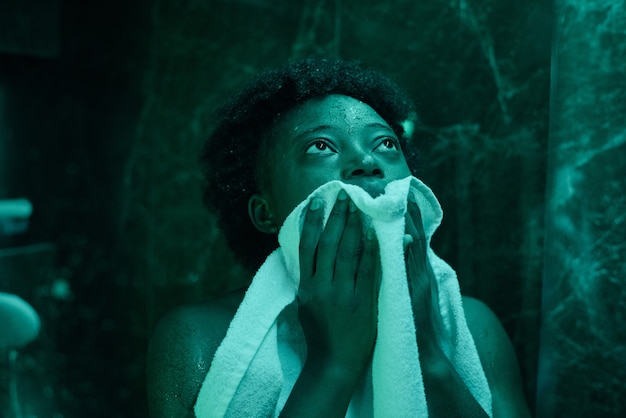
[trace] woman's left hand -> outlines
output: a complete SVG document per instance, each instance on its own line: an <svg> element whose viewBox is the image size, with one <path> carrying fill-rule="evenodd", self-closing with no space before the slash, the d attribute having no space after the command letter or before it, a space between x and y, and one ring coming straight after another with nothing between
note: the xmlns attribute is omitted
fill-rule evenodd
<svg viewBox="0 0 626 418"><path fill-rule="evenodd" d="M405 221L405 260L408 283L416 329L418 345L428 344L432 348L437 342L438 336L443 330L443 324L439 312L437 288L435 276L428 258L428 245L425 234L420 209L414 201L409 200Z"/></svg>

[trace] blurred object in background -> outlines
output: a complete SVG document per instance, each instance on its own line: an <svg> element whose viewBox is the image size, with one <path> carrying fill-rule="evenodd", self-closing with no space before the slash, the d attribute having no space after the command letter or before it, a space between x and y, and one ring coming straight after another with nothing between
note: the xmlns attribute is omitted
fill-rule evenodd
<svg viewBox="0 0 626 418"><path fill-rule="evenodd" d="M8 363L9 377L9 395L11 406L11 410L13 418L22 418L23 416L18 387L18 349L23 347L37 338L39 334L41 323L38 315L31 305L18 296L12 294L0 292L0 322L3 326L0 330L0 353L6 353L5 357Z"/></svg>
<svg viewBox="0 0 626 418"><path fill-rule="evenodd" d="M28 220L32 213L32 204L26 199L5 199L0 201L0 235L12 235L24 232L28 229Z"/></svg>
<svg viewBox="0 0 626 418"><path fill-rule="evenodd" d="M41 324L39 316L32 306L18 296L13 294L0 292L0 322L3 326L0 330L0 350L12 350L20 348L35 340L39 333Z"/></svg>
<svg viewBox="0 0 626 418"><path fill-rule="evenodd" d="M24 299L35 300L49 312L51 307L41 296L45 293L53 298L57 294L67 295L68 291L57 290L54 282L47 286L40 286L42 278L47 279L47 274L42 274L50 264L54 248L51 244L41 243L0 249L0 416L18 418L40 416L32 413L38 410L45 411L49 405L49 401L39 394L45 390L44 382L39 375L47 369L48 353L44 352L50 341L49 336L46 343L37 345L33 344L38 338L41 332L41 322L40 315L30 303ZM33 209L29 199L0 199L0 237L8 237L27 232Z"/></svg>

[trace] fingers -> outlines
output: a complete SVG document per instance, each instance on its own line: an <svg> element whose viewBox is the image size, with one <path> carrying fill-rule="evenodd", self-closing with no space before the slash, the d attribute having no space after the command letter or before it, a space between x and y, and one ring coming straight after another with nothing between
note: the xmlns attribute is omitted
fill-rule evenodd
<svg viewBox="0 0 626 418"><path fill-rule="evenodd" d="M409 238L405 237L405 263L407 272L408 284L413 301L419 303L420 305L424 303L430 286L429 280L426 250L426 240L422 222L421 214L418 206L415 202L409 201L407 210L406 221L406 231Z"/></svg>
<svg viewBox="0 0 626 418"><path fill-rule="evenodd" d="M427 244L420 211L419 208L415 202L409 202L406 220L406 232L412 239L406 240L405 257L409 290L414 308L414 317L416 324L420 323L420 327L426 327L432 325L431 314L433 303L436 303L438 298L435 277L428 259Z"/></svg>
<svg viewBox="0 0 626 418"><path fill-rule="evenodd" d="M378 241L373 229L371 228L366 232L363 244L363 249L358 268L357 276L354 288L355 295L359 295L363 292L365 297L369 296L373 302L375 300L379 285L377 281L379 274L380 263Z"/></svg>
<svg viewBox="0 0 626 418"><path fill-rule="evenodd" d="M334 267L334 281L340 286L342 291L353 293L354 291L355 276L357 269L362 236L362 226L360 217L357 207L351 200L348 205L348 209L347 220L337 249Z"/></svg>
<svg viewBox="0 0 626 418"><path fill-rule="evenodd" d="M302 230L299 250L301 278L305 280L315 274L332 281L337 261L339 261L341 273L347 273L350 266L354 261L358 252L360 233L359 219L356 208L350 201L346 192L341 190L338 195L325 226L322 226L324 214L322 209L323 201L319 198L312 199L308 207ZM352 206L352 211L348 210Z"/></svg>
<svg viewBox="0 0 626 418"><path fill-rule="evenodd" d="M323 200L320 198L313 198L308 206L302 230L299 248L299 255L301 279L305 279L312 276L315 272L315 262L316 252L322 225L324 212L323 207Z"/></svg>
<svg viewBox="0 0 626 418"><path fill-rule="evenodd" d="M371 300L375 296L377 288L376 280L378 276L380 266L378 242L373 230L363 235L362 214L348 196L345 191L341 190L330 214L326 225L322 227L323 217L322 202L311 201L306 213L300 241L300 250L301 286L307 288L323 286L332 284L342 294L355 296L358 292L362 301ZM315 275L315 284L308 280Z"/></svg>
<svg viewBox="0 0 626 418"><path fill-rule="evenodd" d="M423 246L426 241L421 212L417 204L413 201L409 201L407 209L407 232L412 236L413 240L413 244L417 243L418 245Z"/></svg>
<svg viewBox="0 0 626 418"><path fill-rule="evenodd" d="M317 251L316 264L317 268L316 271L323 275L332 279L335 268L337 254L347 221L348 215L349 200L346 192L342 189L337 195L337 199L326 224L320 236Z"/></svg>
<svg viewBox="0 0 626 418"><path fill-rule="evenodd" d="M409 201L407 214L405 218L406 224L406 231L409 236L404 238L405 256L408 266L408 256L411 252L413 255L413 264L417 263L416 267L418 271L426 268L426 239L420 210L416 202Z"/></svg>

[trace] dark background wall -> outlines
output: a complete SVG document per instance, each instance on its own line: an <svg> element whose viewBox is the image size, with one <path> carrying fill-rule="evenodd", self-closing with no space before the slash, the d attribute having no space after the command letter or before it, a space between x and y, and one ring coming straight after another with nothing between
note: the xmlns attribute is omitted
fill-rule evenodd
<svg viewBox="0 0 626 418"><path fill-rule="evenodd" d="M303 2L258 0L159 0L92 2L54 0L22 2L4 1L0 22L0 84L0 198L27 197L35 207L28 232L0 240L0 291L12 291L29 300L42 316L42 336L21 353L20 380L24 411L42 417L121 417L146 415L144 369L147 341L158 318L173 306L203 299L246 283L251 277L234 263L212 216L203 209L200 199L202 183L196 160L202 142L211 129L211 112L224 98L259 69L313 53L325 53L363 61L366 65L386 72L409 90L423 119L418 138L425 157L421 178L432 187L444 207L445 220L432 245L458 271L463 292L485 300L498 314L517 350L529 404L535 409L543 263L553 11L551 1L443 1L307 0ZM8 408L7 389L0 379L0 415ZM600 410L593 400L586 404L590 411Z"/></svg>

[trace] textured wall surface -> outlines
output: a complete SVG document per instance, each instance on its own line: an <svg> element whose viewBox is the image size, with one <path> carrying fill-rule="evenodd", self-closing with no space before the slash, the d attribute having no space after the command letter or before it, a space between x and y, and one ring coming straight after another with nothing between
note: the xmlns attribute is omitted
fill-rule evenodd
<svg viewBox="0 0 626 418"><path fill-rule="evenodd" d="M550 170L547 207L543 324L538 399L540 417L567 416L618 417L626 413L626 285L626 160L626 8L623 2L558 0L556 6L558 19L556 27L549 162Z"/></svg>
<svg viewBox="0 0 626 418"><path fill-rule="evenodd" d="M205 226L212 221L197 204L198 174L190 165L210 127L211 110L230 92L261 68L313 53L325 53L358 60L388 73L411 92L424 123L417 138L425 156L421 176L434 190L444 206L445 222L433 241L437 251L457 269L464 292L485 300L499 314L518 350L530 403L534 402L543 235L545 160L548 138L549 67L551 39L551 10L548 2L488 2L488 6L466 1L411 2L348 1L264 2L187 2L184 7L173 1L161 1L156 13L150 66L145 85L146 102L134 144L136 158L128 163L132 189L126 233L136 244L131 249L137 289L148 303L149 323L171 305L244 284L251 276L223 260L226 254L221 235Z"/></svg>
<svg viewBox="0 0 626 418"><path fill-rule="evenodd" d="M42 417L132 417L146 415L144 368L146 345L157 319L171 307L201 300L247 283L251 275L235 264L213 217L201 205L201 177L196 161L202 142L211 130L211 111L256 71L294 57L321 53L359 60L392 76L416 100L423 123L416 138L425 158L420 175L440 199L446 217L432 244L457 270L464 293L480 297L497 312L517 350L529 403L535 404L544 248L544 224L553 10L550 1L486 0L381 1L369 0L187 0L112 1L95 4L70 0L59 0L57 36L53 56L33 55L32 45L43 45L42 40L24 43L21 52L15 36L5 38L14 48L0 53L1 145L11 171L0 182L0 198L27 196L35 208L28 233L1 239L0 250L22 248L18 251L0 253L0 290L13 291L30 301L43 317L42 337L21 353L19 367L24 412ZM551 158L553 167L564 167L585 185L562 197L575 228L584 228L586 241L575 241L578 252L620 259L608 246L619 246L619 206L624 184L602 180L621 178L609 159L624 147L601 148L618 137L619 108L605 113L607 103L624 103L616 75L579 92L604 98L588 111L571 109L559 115L565 127L572 119L584 124L575 129L605 125L604 131L568 148L566 140L553 140L572 156L565 160ZM598 44L573 35L584 31L572 24L560 37L577 40L567 48L587 47L594 61L605 63L617 74L620 51L601 53L610 44L622 42L624 20L608 2L597 9L574 2L601 23ZM588 405L599 407L606 399L561 383L578 375L615 390L608 375L594 374L598 369L580 367L545 385L559 404L586 392ZM585 307L609 299L617 304L621 276L616 271L602 280ZM550 329L557 335L570 335L579 298L553 309L565 319ZM0 366L0 416L9 408L5 380L8 370ZM590 155L594 171L570 167ZM569 358L565 350L551 363L558 371ZM599 274L605 266L585 261L582 265ZM571 55L573 68L585 62L583 56ZM585 78L562 80L572 87ZM554 209L554 186L550 192L550 210ZM582 153L588 143L598 152ZM601 366L614 366L613 357ZM612 221L602 216L613 210Z"/></svg>

